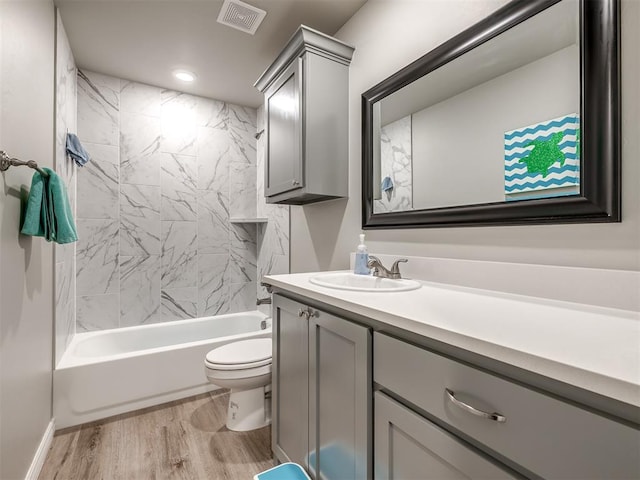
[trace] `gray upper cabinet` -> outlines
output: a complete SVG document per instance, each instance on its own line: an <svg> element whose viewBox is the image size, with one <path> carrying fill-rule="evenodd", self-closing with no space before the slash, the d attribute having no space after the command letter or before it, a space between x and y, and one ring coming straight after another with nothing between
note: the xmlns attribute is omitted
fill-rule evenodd
<svg viewBox="0 0 640 480"><path fill-rule="evenodd" d="M265 94L265 107L268 114L268 156L269 161L265 164L266 172L265 192L267 197L301 188L303 184L302 171L302 130L301 126L302 98L302 89L300 84L302 65L302 59L296 59L280 76Z"/></svg>
<svg viewBox="0 0 640 480"><path fill-rule="evenodd" d="M301 26L274 62L254 84L265 96L266 161L265 166L265 193L268 203L291 204L298 205L348 196L348 69L354 49L335 39L305 26Z"/></svg>

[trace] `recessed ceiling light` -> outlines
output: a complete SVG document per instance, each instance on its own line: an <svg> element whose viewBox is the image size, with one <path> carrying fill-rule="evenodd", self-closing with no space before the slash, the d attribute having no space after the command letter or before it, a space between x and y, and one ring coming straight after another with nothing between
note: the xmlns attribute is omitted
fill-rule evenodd
<svg viewBox="0 0 640 480"><path fill-rule="evenodd" d="M196 75L191 72L184 70L174 70L173 75L178 79L185 82L191 82L195 80L196 76Z"/></svg>

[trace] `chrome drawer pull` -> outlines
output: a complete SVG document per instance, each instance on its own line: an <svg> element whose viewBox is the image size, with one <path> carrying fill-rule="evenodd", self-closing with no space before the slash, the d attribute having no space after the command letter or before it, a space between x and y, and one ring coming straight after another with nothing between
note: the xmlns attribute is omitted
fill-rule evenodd
<svg viewBox="0 0 640 480"><path fill-rule="evenodd" d="M447 388L444 389L450 401L459 407L465 410L474 415L502 423L506 421L506 417L500 414L496 413L490 413L479 410L457 399L454 392Z"/></svg>

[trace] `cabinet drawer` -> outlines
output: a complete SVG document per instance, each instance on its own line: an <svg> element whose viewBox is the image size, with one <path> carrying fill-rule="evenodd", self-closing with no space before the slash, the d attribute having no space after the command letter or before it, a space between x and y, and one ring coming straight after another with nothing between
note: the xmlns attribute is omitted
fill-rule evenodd
<svg viewBox="0 0 640 480"><path fill-rule="evenodd" d="M640 478L640 431L625 425L426 350L376 332L374 336L374 381L528 470L545 478ZM478 416L450 399L447 389L460 401L480 411L499 414L506 419L502 422Z"/></svg>
<svg viewBox="0 0 640 480"><path fill-rule="evenodd" d="M396 402L380 392L376 392L374 397L375 405L375 447L374 464L375 480L402 479L491 479L491 480L515 478L498 466L429 421Z"/></svg>

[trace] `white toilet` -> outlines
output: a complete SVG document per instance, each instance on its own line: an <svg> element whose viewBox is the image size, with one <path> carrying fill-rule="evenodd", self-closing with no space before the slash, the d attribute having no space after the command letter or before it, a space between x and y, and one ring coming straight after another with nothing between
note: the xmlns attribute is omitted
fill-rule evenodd
<svg viewBox="0 0 640 480"><path fill-rule="evenodd" d="M210 382L222 387L231 388L226 426L229 430L238 431L249 431L269 425L271 420L270 415L270 405L266 393L270 391L272 356L272 338L259 338L246 340L230 343L214 349L207 353L205 360L205 369L206 375Z"/></svg>

